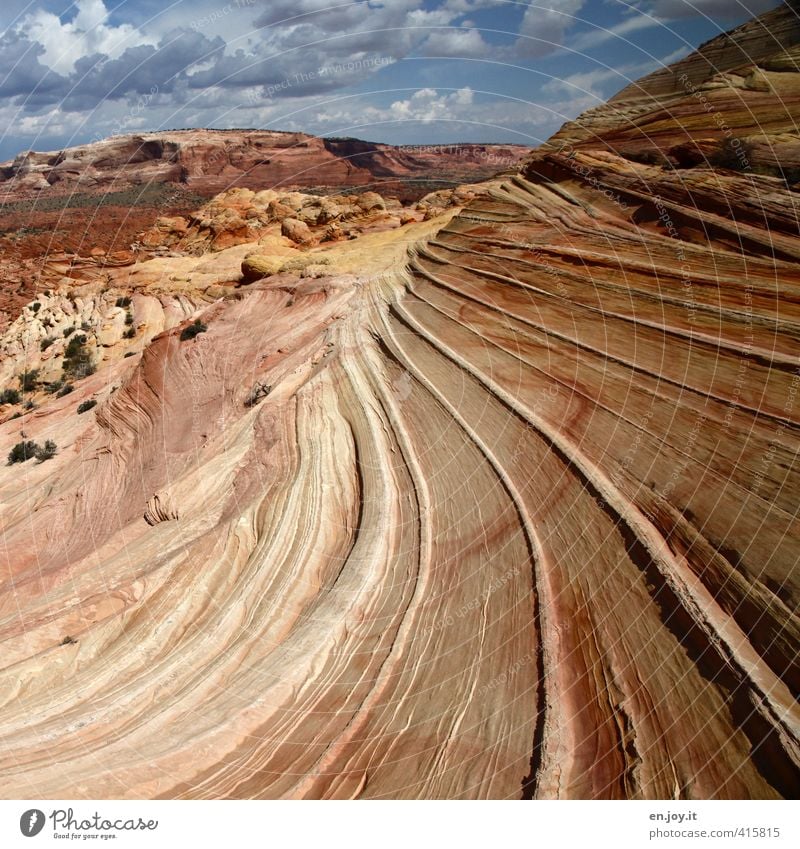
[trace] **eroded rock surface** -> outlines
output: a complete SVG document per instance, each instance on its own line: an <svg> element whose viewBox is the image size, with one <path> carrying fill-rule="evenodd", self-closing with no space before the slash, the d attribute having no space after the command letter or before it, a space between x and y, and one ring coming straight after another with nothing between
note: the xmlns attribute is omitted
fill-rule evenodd
<svg viewBox="0 0 800 849"><path fill-rule="evenodd" d="M518 174L491 182L463 205L434 197L405 224L302 248L276 233L199 256L166 256L109 271L74 300L60 290L3 336L3 376L8 386L26 364L44 368L43 335L80 316L100 366L65 396L33 390L34 409L2 407L0 455L23 437L58 442L56 457L0 469L0 515L4 554L0 614L0 794L14 797L317 798L772 798L796 796L798 785L799 598L800 272L795 190L778 177L701 166L681 171L632 162L599 143L569 151L539 150ZM249 256L280 258L249 284L237 289ZM51 346L54 375L64 360L61 343ZM297 208L283 201L271 228ZM98 405L80 416L75 406L88 398ZM133 325L136 339L115 337ZM332 225L316 218L312 233Z"/></svg>

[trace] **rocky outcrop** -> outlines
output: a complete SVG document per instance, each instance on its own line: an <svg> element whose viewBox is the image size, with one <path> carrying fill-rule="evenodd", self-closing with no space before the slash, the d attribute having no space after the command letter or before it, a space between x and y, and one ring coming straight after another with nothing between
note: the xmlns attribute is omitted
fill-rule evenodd
<svg viewBox="0 0 800 849"><path fill-rule="evenodd" d="M39 798L794 798L800 774L798 518L800 421L800 247L795 191L780 177L701 165L678 170L632 161L598 145L549 146L463 204L435 196L404 226L361 229L350 238L299 248L276 233L201 256L165 256L108 272L115 289L90 288L75 309L91 323L127 326L112 294L129 290L139 342L132 357L109 356L66 397L34 388L35 409L0 423L0 456L23 438L58 443L56 456L0 469L0 518L8 570L0 594L0 795ZM4 375L18 375L49 317L68 310L58 295L3 338ZM254 204L319 232L342 221L333 207L319 202L317 219L303 199L284 197ZM284 258L277 271L238 289L223 285L257 256ZM98 398L93 416L76 415L76 402Z"/></svg>
<svg viewBox="0 0 800 849"><path fill-rule="evenodd" d="M725 152L725 146L736 146L729 157L732 167L762 166L797 169L800 164L800 142L794 117L800 103L800 49L800 20L796 2L788 2L766 14L713 39L682 60L629 85L606 103L567 123L547 144L558 149L601 149L655 162L668 162L679 167L690 166ZM744 145L748 154L735 155Z"/></svg>
<svg viewBox="0 0 800 849"><path fill-rule="evenodd" d="M468 144L422 147L395 147L351 139L329 140L298 133L252 130L211 130L195 129L120 136L59 151L44 153L29 151L0 166L0 202L5 203L27 197L76 192L119 191L156 182L180 184L202 194L214 194L235 186L258 189L318 186L353 187L385 182L395 194L404 192L403 183L408 180L443 179L448 182L482 179L516 166L530 150L520 145L488 145ZM414 195L413 185L404 190Z"/></svg>

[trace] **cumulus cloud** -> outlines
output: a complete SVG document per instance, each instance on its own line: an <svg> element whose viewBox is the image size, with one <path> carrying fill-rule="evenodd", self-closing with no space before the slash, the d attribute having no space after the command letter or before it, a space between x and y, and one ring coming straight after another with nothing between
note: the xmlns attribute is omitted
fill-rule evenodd
<svg viewBox="0 0 800 849"><path fill-rule="evenodd" d="M521 56L532 58L540 57L552 52L563 43L566 32L576 23L578 14L584 6L584 0L551 0L548 2L531 4L527 7L519 28L519 38L516 45L517 51Z"/></svg>
<svg viewBox="0 0 800 849"><path fill-rule="evenodd" d="M129 24L113 26L107 24L109 13L103 0L76 0L77 15L70 21L63 23L58 15L38 9L25 16L19 24L18 29L44 48L42 55L45 64L59 73L66 74L74 72L76 62L83 57L95 54L103 54L113 58L120 56L126 48L144 44L154 44L153 40Z"/></svg>
<svg viewBox="0 0 800 849"><path fill-rule="evenodd" d="M427 37L423 43L420 50L421 55L433 57L460 57L475 58L488 55L491 49L490 45L486 43L478 30L473 28L437 30Z"/></svg>

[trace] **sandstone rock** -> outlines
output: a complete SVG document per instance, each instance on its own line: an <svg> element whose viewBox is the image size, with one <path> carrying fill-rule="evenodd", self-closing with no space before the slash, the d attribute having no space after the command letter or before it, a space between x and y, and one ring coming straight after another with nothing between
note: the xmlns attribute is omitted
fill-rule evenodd
<svg viewBox="0 0 800 849"><path fill-rule="evenodd" d="M307 224L295 218L286 218L281 223L281 234L297 244L306 245L313 242L313 236Z"/></svg>
<svg viewBox="0 0 800 849"><path fill-rule="evenodd" d="M344 230L335 222L328 225L325 229L322 238L322 242L336 241L344 238Z"/></svg>
<svg viewBox="0 0 800 849"><path fill-rule="evenodd" d="M351 217L352 243L329 246L331 277L300 282L295 300L279 287L257 286L210 305L205 294L183 289L136 296L136 310L160 319L163 331L200 315L213 329L198 347L159 332L127 366L111 360L62 399L38 393L33 413L0 423L0 457L22 438L58 440L56 457L0 471L0 515L6 571L0 676L0 794L36 798L103 797L116 787L131 798L390 798L775 799L796 797L799 760L800 618L797 354L800 319L800 248L796 196L778 177L705 167L666 169L618 154L606 135L569 153L550 146L472 200L452 193L417 212L464 206L447 227L419 222L409 254L407 232L369 230L384 211ZM67 317L100 323L117 297L86 282L71 306L60 289L0 335L0 387L39 356L30 344ZM773 137L738 105L749 75L729 67L710 89L735 116L744 137ZM192 277L198 263L158 259L118 273L127 280ZM797 123L800 99L761 101L775 127ZM381 153L354 140L325 140L331 157ZM218 143L220 174L229 174L248 152ZM75 415L76 403L94 395L104 398L94 417ZM214 254L203 262L227 271L231 254ZM282 141L292 155L306 155L296 134ZM254 199L222 199L241 216ZM323 259L305 250L297 263L311 269ZM685 141L665 127L666 152ZM753 28L739 35L754 56ZM403 163L428 155L405 150Z"/></svg>
<svg viewBox="0 0 800 849"><path fill-rule="evenodd" d="M359 195L357 203L360 208L366 212L371 212L377 210L384 210L386 206L384 199L376 192L369 191Z"/></svg>
<svg viewBox="0 0 800 849"><path fill-rule="evenodd" d="M262 278L270 276L279 272L284 262L283 258L257 254L246 257L243 261L241 268L243 277L242 283L250 283Z"/></svg>

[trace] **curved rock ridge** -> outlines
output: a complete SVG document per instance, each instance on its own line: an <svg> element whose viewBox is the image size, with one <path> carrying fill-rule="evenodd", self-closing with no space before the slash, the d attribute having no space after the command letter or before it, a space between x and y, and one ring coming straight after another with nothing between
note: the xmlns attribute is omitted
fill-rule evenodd
<svg viewBox="0 0 800 849"><path fill-rule="evenodd" d="M795 181L800 180L800 140L796 118L800 96L800 4L790 0L775 9L707 42L692 54L627 86L610 100L567 123L550 139L547 146L602 149L635 157L655 157L683 167L706 161L723 145L747 143L749 164L797 169ZM738 168L735 155L731 163Z"/></svg>
<svg viewBox="0 0 800 849"><path fill-rule="evenodd" d="M355 238L301 246L277 232L200 257L167 256L107 271L108 281L92 281L74 308L92 329L108 324L108 347L96 372L76 379L70 395L32 387L33 410L7 404L0 427L0 456L21 439L57 442L56 455L0 468L0 796L40 798L564 798L619 799L794 798L800 785L799 643L800 249L795 190L779 177L703 167L678 170L637 163L606 150L553 145L536 152L520 172L486 183L478 196L443 211L438 203L402 226L362 231ZM26 320L26 344L3 337L6 381L36 359L45 320L70 312L58 291ZM133 325L136 340L114 335Z"/></svg>

